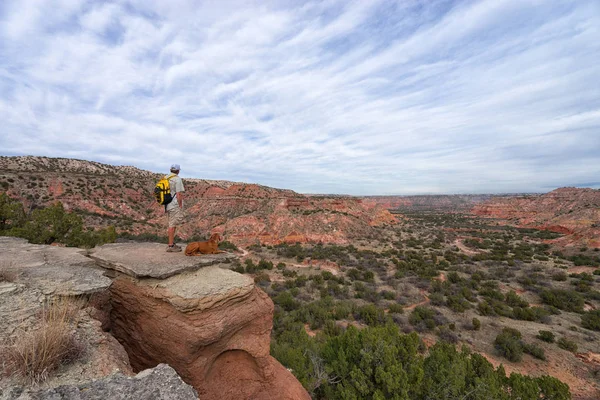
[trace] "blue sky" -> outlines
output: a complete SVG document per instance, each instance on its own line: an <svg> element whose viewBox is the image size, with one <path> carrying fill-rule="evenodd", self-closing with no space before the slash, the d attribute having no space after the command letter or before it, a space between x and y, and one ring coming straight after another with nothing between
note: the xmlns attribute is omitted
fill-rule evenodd
<svg viewBox="0 0 600 400"><path fill-rule="evenodd" d="M308 193L385 194L545 192L561 186L600 187L600 2L596 0L510 0L454 1L434 0L364 1L156 1L2 0L0 8L0 154L69 157L137 167L161 173L175 162L182 164L182 176L251 182Z"/></svg>

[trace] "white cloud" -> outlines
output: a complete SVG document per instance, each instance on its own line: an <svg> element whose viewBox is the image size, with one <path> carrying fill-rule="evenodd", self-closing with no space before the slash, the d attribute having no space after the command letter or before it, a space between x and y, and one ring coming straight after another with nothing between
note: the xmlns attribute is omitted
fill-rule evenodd
<svg viewBox="0 0 600 400"><path fill-rule="evenodd" d="M375 1L255 2L162 2L128 1L92 3L65 0L56 6L56 2L8 2L0 11L0 115L4 123L0 144L4 154L72 155L93 160L129 164L157 171L169 167L151 163L167 142L172 157L183 166L184 176L251 181L306 192L368 194L391 193L535 191L581 182L597 182L600 170L600 27L600 7L594 0L543 2L499 0L448 3Z"/></svg>

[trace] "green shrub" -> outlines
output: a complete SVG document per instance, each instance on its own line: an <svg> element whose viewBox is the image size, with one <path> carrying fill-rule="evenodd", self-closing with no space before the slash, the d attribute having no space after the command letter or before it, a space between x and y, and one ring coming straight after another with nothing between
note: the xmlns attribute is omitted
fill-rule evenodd
<svg viewBox="0 0 600 400"><path fill-rule="evenodd" d="M581 323L584 328L597 331L600 331L600 310L593 310L583 314L581 317Z"/></svg>
<svg viewBox="0 0 600 400"><path fill-rule="evenodd" d="M0 193L0 233L8 231L14 228L18 228L22 227L26 220L25 212L23 206L19 201L12 199L5 193Z"/></svg>
<svg viewBox="0 0 600 400"><path fill-rule="evenodd" d="M538 338L538 339L549 343L553 343L555 339L555 335L550 331L540 330L537 336L535 337Z"/></svg>
<svg viewBox="0 0 600 400"><path fill-rule="evenodd" d="M487 301L483 300L484 301L479 302L477 308L480 314L484 316L491 316L495 315L495 311L492 307Z"/></svg>
<svg viewBox="0 0 600 400"><path fill-rule="evenodd" d="M508 305L512 307L520 307L522 308L530 306L528 302L524 300L513 291L511 291L506 294L506 296L505 300Z"/></svg>
<svg viewBox="0 0 600 400"><path fill-rule="evenodd" d="M552 279L556 281L566 281L567 279L567 274L563 271L558 271L560 272L556 272L552 275Z"/></svg>
<svg viewBox="0 0 600 400"><path fill-rule="evenodd" d="M238 265L231 269L234 271L242 274L246 273L245 272L245 268L243 266L239 265Z"/></svg>
<svg viewBox="0 0 600 400"><path fill-rule="evenodd" d="M384 325L386 318L384 310L377 307L373 304L369 304L358 308L355 314L355 318L362 321L366 324L370 326Z"/></svg>
<svg viewBox="0 0 600 400"><path fill-rule="evenodd" d="M525 343L523 346L523 351L528 354L529 354L538 359L542 360L546 360L544 349L534 344Z"/></svg>
<svg viewBox="0 0 600 400"><path fill-rule="evenodd" d="M254 279L254 282L258 284L270 282L271 281L269 275L266 273L262 272L262 273L257 274Z"/></svg>
<svg viewBox="0 0 600 400"><path fill-rule="evenodd" d="M576 343L575 342L570 340L565 337L561 337L557 342L557 343L560 348L574 353L577 352L578 347Z"/></svg>
<svg viewBox="0 0 600 400"><path fill-rule="evenodd" d="M477 318L473 318L472 321L473 330L475 330L477 331L481 329L481 321Z"/></svg>
<svg viewBox="0 0 600 400"><path fill-rule="evenodd" d="M222 250L228 250L237 251L239 250L237 246L231 242L227 241L223 241L218 244L218 248Z"/></svg>
<svg viewBox="0 0 600 400"><path fill-rule="evenodd" d="M395 303L394 303L390 305L389 306L388 310L390 314L391 313L403 314L404 312L402 305Z"/></svg>
<svg viewBox="0 0 600 400"><path fill-rule="evenodd" d="M444 305L445 301L444 299L444 295L440 293L436 292L432 293L431 293L429 297L430 301L431 304L435 306L440 306Z"/></svg>
<svg viewBox="0 0 600 400"><path fill-rule="evenodd" d="M429 330L435 329L436 325L434 318L436 314L434 310L426 307L418 306L413 311L409 317L409 323L415 326L419 325Z"/></svg>
<svg viewBox="0 0 600 400"><path fill-rule="evenodd" d="M380 293L383 298L387 300L393 300L396 298L396 294L395 292L383 290Z"/></svg>
<svg viewBox="0 0 600 400"><path fill-rule="evenodd" d="M273 299L274 303L278 305L287 311L291 311L297 309L300 305L292 296L290 292L286 291L280 293Z"/></svg>
<svg viewBox="0 0 600 400"><path fill-rule="evenodd" d="M264 270L264 269L268 270L272 270L273 268L273 264L271 261L267 261L263 259L261 259L258 264L257 266L258 270Z"/></svg>
<svg viewBox="0 0 600 400"><path fill-rule="evenodd" d="M549 315L549 312L543 308L539 307L526 307L528 308L513 307L513 313L512 318L520 320L531 321L541 321Z"/></svg>
<svg viewBox="0 0 600 400"><path fill-rule="evenodd" d="M584 302L584 298L578 293L574 291L558 289L543 290L540 295L544 303L566 311L583 312Z"/></svg>
<svg viewBox="0 0 600 400"><path fill-rule="evenodd" d="M448 308L455 312L462 312L470 308L471 306L469 302L460 295L449 295L446 300L446 304Z"/></svg>
<svg viewBox="0 0 600 400"><path fill-rule="evenodd" d="M500 354L510 361L517 362L521 360L524 347L521 341L521 334L518 330L511 328L504 328L502 332L496 338L494 342L496 348Z"/></svg>

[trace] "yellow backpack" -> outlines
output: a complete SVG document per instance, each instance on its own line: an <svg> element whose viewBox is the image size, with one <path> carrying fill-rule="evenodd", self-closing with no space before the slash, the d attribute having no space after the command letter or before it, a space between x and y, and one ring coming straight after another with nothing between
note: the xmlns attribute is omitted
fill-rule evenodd
<svg viewBox="0 0 600 400"><path fill-rule="evenodd" d="M173 198L170 189L170 185L169 180L177 174L170 174L170 175L163 177L156 185L154 190L154 194L157 202L161 205L167 205L172 202Z"/></svg>

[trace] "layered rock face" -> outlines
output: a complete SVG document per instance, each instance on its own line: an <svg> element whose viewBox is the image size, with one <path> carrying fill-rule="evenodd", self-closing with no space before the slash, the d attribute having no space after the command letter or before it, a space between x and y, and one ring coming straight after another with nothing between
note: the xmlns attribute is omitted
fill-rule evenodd
<svg viewBox="0 0 600 400"><path fill-rule="evenodd" d="M224 254L215 255L202 261L204 257L186 257L181 254L167 254L171 261L170 266L156 258L166 253L160 244L155 248L121 245L100 247L93 257L102 260L105 267L127 272L116 274L111 289L113 304L111 319L113 332L128 351L133 369L138 370L153 367L159 363L168 363L189 383L195 387L201 399L309 399L308 395L294 376L269 355L270 333L272 327L273 303L267 295L255 286L251 278L213 264L194 270L193 265L225 262L230 255ZM165 275L160 266L171 269L166 279L157 278Z"/></svg>
<svg viewBox="0 0 600 400"><path fill-rule="evenodd" d="M533 195L510 198L494 198L473 208L472 212L480 216L501 219L520 227L543 229L564 234L564 237L554 240L556 244L565 246L576 245L584 245L590 247L600 247L600 190L572 188L560 188L543 195Z"/></svg>
<svg viewBox="0 0 600 400"><path fill-rule="evenodd" d="M225 235L227 239L241 245L258 243L273 244L285 242L309 242L346 243L353 238L373 235L373 226L395 222L395 218L383 207L351 197L305 196L289 190L278 189L252 184L194 179L184 179L186 190L185 207L188 221L177 233L184 238L216 231ZM29 207L45 206L59 199L68 210L82 211L89 226L115 225L118 231L125 231L135 234L148 233L165 235L166 219L163 207L155 203L152 191L160 175L130 167L117 167L87 161L38 157L0 157L0 180L4 182L4 190L12 197L20 199Z"/></svg>

